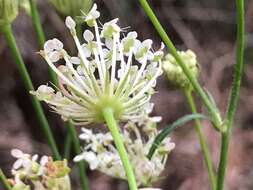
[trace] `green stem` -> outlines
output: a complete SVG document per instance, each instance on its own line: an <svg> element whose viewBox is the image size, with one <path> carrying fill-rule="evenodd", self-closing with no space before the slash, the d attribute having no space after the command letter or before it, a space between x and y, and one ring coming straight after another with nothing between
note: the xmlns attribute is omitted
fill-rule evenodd
<svg viewBox="0 0 253 190"><path fill-rule="evenodd" d="M84 38L81 36L83 36L82 31L82 23L79 22L81 21L76 21L77 25L76 26L77 35L79 39L80 39Z"/></svg>
<svg viewBox="0 0 253 190"><path fill-rule="evenodd" d="M196 92L197 92L210 114L211 114L214 126L221 131L222 121L220 117L220 116L212 102L209 99L205 92L191 72L179 55L175 47L169 37L166 33L153 11L149 5L146 0L139 0L140 3L156 30L167 47L171 52L177 62L182 69L185 74Z"/></svg>
<svg viewBox="0 0 253 190"><path fill-rule="evenodd" d="M209 151L208 146L202 133L201 128L201 124L199 120L200 119L195 119L195 130L198 137L202 152L203 152L204 156L204 160L207 168L208 174L209 179L211 187L212 190L215 190L216 186L216 184L215 173L214 175L212 160L211 160ZM196 105L195 104L192 94L191 90L187 90L186 92L185 90L185 95L187 99L189 105L191 109L192 113L197 113Z"/></svg>
<svg viewBox="0 0 253 190"><path fill-rule="evenodd" d="M115 119L114 116L113 110L110 108L104 108L103 113L104 118L110 131L113 138L118 152L120 157L125 171L129 186L130 190L136 190L138 189L137 186L133 170L129 161L127 153L123 143L121 135L118 129L118 127Z"/></svg>
<svg viewBox="0 0 253 190"><path fill-rule="evenodd" d="M64 150L63 157L67 159L67 161L70 157L71 149L72 141L72 137L69 131L69 126L68 128L67 124L64 124L65 128L67 131L64 144Z"/></svg>
<svg viewBox="0 0 253 190"><path fill-rule="evenodd" d="M35 29L36 34L38 43L40 48L43 48L45 41L45 36L42 27L40 19L36 5L35 0L29 0L31 9L31 16L33 25ZM52 81L56 86L58 82L56 74L55 74L51 68L49 68L49 76L51 81Z"/></svg>
<svg viewBox="0 0 253 190"><path fill-rule="evenodd" d="M226 171L227 163L228 150L231 131L234 116L238 102L242 75L243 73L244 54L245 32L244 10L244 0L236 0L237 20L237 27L236 60L236 64L234 70L234 77L230 94L230 97L226 114L226 123L227 128L226 132L222 134L222 140L221 147L220 160L218 172L217 190L222 190L224 187L224 180Z"/></svg>
<svg viewBox="0 0 253 190"><path fill-rule="evenodd" d="M12 189L8 182L6 177L3 172L1 168L0 169L0 181L7 190L11 190Z"/></svg>
<svg viewBox="0 0 253 190"><path fill-rule="evenodd" d="M5 25L7 26L2 27L2 30L6 40L16 64L22 80L27 91L33 91L34 89L31 79L26 68L23 60L18 48L10 25ZM51 149L53 156L56 160L61 158L59 153L55 142L50 128L42 108L40 103L36 97L31 95L31 101L33 106L35 110L35 113L41 128L46 137L48 143Z"/></svg>
<svg viewBox="0 0 253 190"><path fill-rule="evenodd" d="M74 147L75 154L77 154L77 155L81 153L80 144L79 139L77 138L78 136L74 127L71 123L67 123L68 131L71 135ZM81 185L83 190L87 190L89 189L88 184L88 182L85 170L86 166L86 163L83 161L77 163L79 169L79 173L81 182Z"/></svg>

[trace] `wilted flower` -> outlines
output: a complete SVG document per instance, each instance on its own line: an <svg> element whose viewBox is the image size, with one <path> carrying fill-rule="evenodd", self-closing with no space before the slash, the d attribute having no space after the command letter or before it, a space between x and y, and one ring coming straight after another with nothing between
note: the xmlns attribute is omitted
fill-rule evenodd
<svg viewBox="0 0 253 190"><path fill-rule="evenodd" d="M1 27L8 24L12 23L13 21L16 17L18 13L18 2L19 4L18 0L0 0L0 27Z"/></svg>
<svg viewBox="0 0 253 190"><path fill-rule="evenodd" d="M168 154L176 145L171 141L169 137L161 144L159 146L156 152L150 161L147 157L147 155L152 144L158 132L152 120L147 118L144 126L140 130L137 125L131 122L127 123L123 128L122 133L122 139L128 154L129 160L133 168L137 183L138 186L147 186L159 179L159 176L164 169ZM111 176L123 179L126 179L125 173L117 151L110 133L102 133L94 134L91 130L83 128L80 137L80 139L85 141L86 143L81 154L76 156L73 161L77 161L84 160L89 163L90 169L96 169ZM155 117L154 120L158 120Z"/></svg>
<svg viewBox="0 0 253 190"><path fill-rule="evenodd" d="M106 23L98 28L97 20L100 14L97 10L95 3L90 12L86 15L84 19L87 24L95 29L93 33L91 30L86 30L83 35L85 41L82 45L77 37L75 28L76 24L71 17L66 17L66 25L69 29L72 35L78 50L78 55L74 56L69 55L63 47L63 43L56 39L49 40L45 43L44 48L40 53L59 77L60 88L56 91L51 87L44 85L40 86L36 92L30 92L50 105L63 119L67 120L71 119L75 125L83 125L91 123L101 123L105 121L102 113L104 108L111 108L114 113L114 117L118 120L124 121L131 120L136 120L145 116L151 111L152 105L150 101L151 96L154 92L157 77L162 74L161 62L163 45L156 53L151 49L152 41L149 39L142 42L137 39L137 32L124 33L117 23L119 19L114 19ZM60 60L65 61L64 65L55 66L54 63Z"/></svg>
<svg viewBox="0 0 253 190"><path fill-rule="evenodd" d="M167 76L167 78L171 84L175 86L183 89L191 87L191 85L189 81L179 65L177 63L175 59L171 54L167 54L164 59L163 62L163 69ZM199 69L195 53L193 51L189 50L185 51L178 51L179 56L180 56L187 66L191 72L193 76L197 78L199 74Z"/></svg>
<svg viewBox="0 0 253 190"><path fill-rule="evenodd" d="M74 17L74 16L78 16L82 14L82 12L85 13L89 10L92 4L92 0L49 0L55 8L60 13L65 16L70 15Z"/></svg>
<svg viewBox="0 0 253 190"><path fill-rule="evenodd" d="M43 156L38 162L38 155L31 156L31 155L23 153L21 150L15 149L11 151L13 157L18 158L13 165L12 173L14 178L12 185L12 190L28 190L32 189L37 190L70 190L71 188L68 174L70 170L67 166L67 160L61 161L53 161L51 157ZM29 187L32 184L34 188Z"/></svg>

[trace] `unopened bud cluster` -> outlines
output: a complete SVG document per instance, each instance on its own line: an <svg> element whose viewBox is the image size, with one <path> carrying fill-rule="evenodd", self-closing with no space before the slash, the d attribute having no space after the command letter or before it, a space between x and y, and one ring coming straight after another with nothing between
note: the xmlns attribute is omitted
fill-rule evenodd
<svg viewBox="0 0 253 190"><path fill-rule="evenodd" d="M18 7L19 3L18 0L0 0L0 27L2 27L6 25L11 24L17 16L18 12Z"/></svg>
<svg viewBox="0 0 253 190"><path fill-rule="evenodd" d="M68 16L77 16L81 15L82 12L85 13L89 10L92 4L92 0L49 0L53 6L54 6L57 11L63 15Z"/></svg>
<svg viewBox="0 0 253 190"><path fill-rule="evenodd" d="M163 69L166 74L167 78L172 85L179 88L184 89L191 88L191 85L189 81L181 68L178 64L174 57L170 54L167 54L164 59L163 62ZM192 74L193 76L197 78L199 74L199 69L195 53L193 51L189 50L185 51L178 51L178 53L181 58Z"/></svg>

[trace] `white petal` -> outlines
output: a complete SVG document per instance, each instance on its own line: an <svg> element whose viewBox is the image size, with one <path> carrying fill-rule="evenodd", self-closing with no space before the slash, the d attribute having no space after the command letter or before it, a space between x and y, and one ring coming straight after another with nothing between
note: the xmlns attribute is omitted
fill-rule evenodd
<svg viewBox="0 0 253 190"><path fill-rule="evenodd" d="M80 60L78 57L71 57L70 60L71 63L77 65L79 65L81 61Z"/></svg>
<svg viewBox="0 0 253 190"><path fill-rule="evenodd" d="M52 88L46 85L40 85L38 88L38 92L41 93L54 93L55 90Z"/></svg>
<svg viewBox="0 0 253 190"><path fill-rule="evenodd" d="M75 156L73 160L74 162L78 162L82 160L84 160L84 158L83 154L81 154L76 156Z"/></svg>
<svg viewBox="0 0 253 190"><path fill-rule="evenodd" d="M32 156L32 161L36 161L38 158L38 154L36 154Z"/></svg>
<svg viewBox="0 0 253 190"><path fill-rule="evenodd" d="M161 122L162 119L163 118L159 116L155 116L150 118L152 122L159 123L157 122Z"/></svg>
<svg viewBox="0 0 253 190"><path fill-rule="evenodd" d="M15 161L13 165L13 169L17 170L18 169L23 165L23 160L21 159L19 159Z"/></svg>
<svg viewBox="0 0 253 190"><path fill-rule="evenodd" d="M89 30L85 30L83 34L83 38L86 39L84 40L88 42L93 40L94 38L94 37L93 33Z"/></svg>
<svg viewBox="0 0 253 190"><path fill-rule="evenodd" d="M113 40L109 38L106 38L105 40L105 44L108 49L112 49L113 45Z"/></svg>
<svg viewBox="0 0 253 190"><path fill-rule="evenodd" d="M76 25L75 21L71 18L73 17L67 16L69 17L66 17L65 23L67 27L71 30L75 29Z"/></svg>
<svg viewBox="0 0 253 190"><path fill-rule="evenodd" d="M154 56L154 54L150 51L148 51L146 55L148 61L149 60L153 60Z"/></svg>
<svg viewBox="0 0 253 190"><path fill-rule="evenodd" d="M91 51L87 48L86 44L84 45L82 45L82 49L84 54L87 58L91 56Z"/></svg>
<svg viewBox="0 0 253 190"><path fill-rule="evenodd" d="M59 50L63 49L63 43L59 40L56 38L53 39L54 48L55 50Z"/></svg>
<svg viewBox="0 0 253 190"><path fill-rule="evenodd" d="M89 129L87 129L83 127L82 129L81 127L82 132L88 134L92 134L92 131Z"/></svg>
<svg viewBox="0 0 253 190"><path fill-rule="evenodd" d="M54 50L54 44L52 40L47 40L49 41L46 41L44 45L44 49L45 53L48 53Z"/></svg>
<svg viewBox="0 0 253 190"><path fill-rule="evenodd" d="M29 172L30 168L31 170L32 164L31 160L25 159L24 159L22 164L24 169L25 169L26 172Z"/></svg>
<svg viewBox="0 0 253 190"><path fill-rule="evenodd" d="M16 158L20 158L23 157L24 154L21 150L17 149L12 149L11 151L11 155Z"/></svg>
<svg viewBox="0 0 253 190"><path fill-rule="evenodd" d="M79 138L82 140L86 140L86 141L92 138L91 137L91 136L87 134L83 134L79 135Z"/></svg>
<svg viewBox="0 0 253 190"><path fill-rule="evenodd" d="M85 160L89 163L90 167L91 171L92 170L96 169L99 163L96 156L93 152L85 152L83 155Z"/></svg>
<svg viewBox="0 0 253 190"><path fill-rule="evenodd" d="M133 32L129 32L127 36L129 38L137 38L138 35L136 31L131 31Z"/></svg>
<svg viewBox="0 0 253 190"><path fill-rule="evenodd" d="M48 56L49 56L49 58L52 62L56 62L60 60L61 56L61 53L57 51L52 51L54 52L50 52Z"/></svg>
<svg viewBox="0 0 253 190"><path fill-rule="evenodd" d="M41 161L40 159L40 164L43 166L45 166L48 161L49 157L48 159L48 156L42 156Z"/></svg>
<svg viewBox="0 0 253 190"><path fill-rule="evenodd" d="M149 48L150 49L152 45L153 41L151 39L147 39L143 41L142 44L144 46Z"/></svg>

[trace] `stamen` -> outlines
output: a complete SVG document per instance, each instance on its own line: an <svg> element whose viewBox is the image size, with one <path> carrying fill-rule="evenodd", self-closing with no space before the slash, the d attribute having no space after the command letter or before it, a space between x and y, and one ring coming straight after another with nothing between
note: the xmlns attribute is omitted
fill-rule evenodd
<svg viewBox="0 0 253 190"><path fill-rule="evenodd" d="M64 58L64 59L66 63L67 66L74 75L78 81L83 87L86 91L88 93L86 94L92 93L94 96L94 91L90 89L84 81L73 67L73 65L68 58L66 53L65 51L63 52Z"/></svg>
<svg viewBox="0 0 253 190"><path fill-rule="evenodd" d="M114 89L114 85L116 78L115 80L116 66L116 59L117 45L116 40L117 42L117 38L119 38L119 35L117 34L113 34L113 47L112 62L111 75L110 90L110 95L113 95Z"/></svg>
<svg viewBox="0 0 253 190"><path fill-rule="evenodd" d="M106 78L106 70L105 63L104 54L102 50L102 44L100 38L100 36L97 23L95 20L95 26L94 24L96 38L98 46L98 51L100 56L100 60L101 66L102 69L101 69L103 73L103 77Z"/></svg>
<svg viewBox="0 0 253 190"><path fill-rule="evenodd" d="M84 99L86 101L92 103L90 104L94 104L94 99L90 98L90 96L89 96L83 91L78 88L67 78L58 70L50 60L48 56L46 54L44 57L47 62L54 72L67 84L73 89L79 93L80 93L80 94Z"/></svg>

